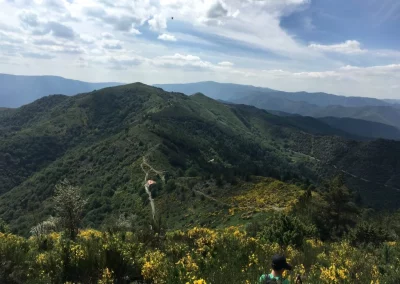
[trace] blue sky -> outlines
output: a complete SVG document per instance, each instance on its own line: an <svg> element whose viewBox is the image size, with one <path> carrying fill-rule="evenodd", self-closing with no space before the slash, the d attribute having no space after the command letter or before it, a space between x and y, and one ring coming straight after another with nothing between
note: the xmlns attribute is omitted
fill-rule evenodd
<svg viewBox="0 0 400 284"><path fill-rule="evenodd" d="M325 44L331 44L339 42L343 42L349 39L355 39L372 49L383 49L390 48L395 49L400 46L400 40L398 28L400 21L400 2L396 0L367 0L363 1L357 0L330 0L318 1L311 2L307 9L297 13L292 14L282 18L281 26L288 31L298 36L302 41L307 42L313 41Z"/></svg>
<svg viewBox="0 0 400 284"><path fill-rule="evenodd" d="M396 0L136 0L0 0L0 72L5 73L33 75L56 75L88 81L108 81L156 83L179 83L211 80L263 86L286 91L320 91L351 96L366 96L382 98L400 98L400 1Z"/></svg>

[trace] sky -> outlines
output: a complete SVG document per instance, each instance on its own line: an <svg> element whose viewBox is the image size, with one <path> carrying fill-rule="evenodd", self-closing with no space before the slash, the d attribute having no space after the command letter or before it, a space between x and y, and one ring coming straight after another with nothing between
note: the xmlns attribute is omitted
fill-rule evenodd
<svg viewBox="0 0 400 284"><path fill-rule="evenodd" d="M255 85L286 91L320 91L341 95L400 99L400 0L395 0L0 0L0 73L27 75L55 75L89 82L142 82L148 84L213 81Z"/></svg>

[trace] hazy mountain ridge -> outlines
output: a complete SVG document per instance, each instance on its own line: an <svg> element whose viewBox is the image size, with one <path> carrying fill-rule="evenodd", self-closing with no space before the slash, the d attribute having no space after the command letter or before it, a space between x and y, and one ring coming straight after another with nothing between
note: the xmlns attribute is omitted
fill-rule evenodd
<svg viewBox="0 0 400 284"><path fill-rule="evenodd" d="M16 107L33 102L35 100L48 95L54 94L73 95L112 86L120 85L120 83L111 82L107 83L92 83L68 79L56 76L24 76L18 75L0 74L0 107Z"/></svg>
<svg viewBox="0 0 400 284"><path fill-rule="evenodd" d="M325 117L329 116L343 118L345 117L358 119L371 121L389 125L394 126L400 130L400 109L394 107L386 106L377 106L359 107L347 108L339 106L330 106L325 108L314 111L308 115L316 117Z"/></svg>
<svg viewBox="0 0 400 284"><path fill-rule="evenodd" d="M174 91L183 93L190 95L199 92L203 93L214 99L221 100L235 101L243 103L246 97L255 96L263 96L270 99L275 98L285 99L294 102L305 102L309 104L320 106L339 105L349 107L374 106L387 106L391 104L385 101L373 98L340 96L321 92L312 93L304 92L289 92L279 91L267 88L257 87L252 86L227 83L207 82L197 82L199 83L177 84L156 84L155 86L162 88L167 91ZM262 97L258 97L259 100Z"/></svg>
<svg viewBox="0 0 400 284"><path fill-rule="evenodd" d="M202 91L209 96L218 99L223 98L233 103L250 105L267 110L313 117L319 118L324 117L349 118L367 121L364 123L350 123L343 128L337 123L335 127L358 137L362 136L370 138L375 138L398 139L397 133L400 128L400 106L386 101L370 98L337 96L324 93L314 93L298 92L292 93L276 91L269 89L256 88L251 86L247 86L231 84L221 84L214 82L201 82L199 83L188 84L156 85L171 91L175 90L190 94L196 91ZM384 130L382 131L378 128L376 124L371 124L369 131L374 132L362 131L357 128L362 126L367 127L368 122L373 122L380 123ZM392 129L391 126L398 128ZM393 130L393 134L389 132Z"/></svg>
<svg viewBox="0 0 400 284"><path fill-rule="evenodd" d="M388 102L388 103L400 105L400 99L385 99L384 101Z"/></svg>

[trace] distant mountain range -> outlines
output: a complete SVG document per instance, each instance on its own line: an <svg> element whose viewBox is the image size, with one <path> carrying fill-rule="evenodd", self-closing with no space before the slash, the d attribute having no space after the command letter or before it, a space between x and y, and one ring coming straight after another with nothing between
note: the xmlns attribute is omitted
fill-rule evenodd
<svg viewBox="0 0 400 284"><path fill-rule="evenodd" d="M348 107L379 106L390 106L393 102L386 101L373 98L357 97L351 97L339 96L320 92L316 93L300 92L286 92L265 88L227 83L203 82L183 84L156 84L156 86L168 91L180 92L189 95L200 92L214 99L234 102L246 100L251 97L261 98L259 96L276 99L279 104L283 100L287 100L293 103L297 102L310 104L318 106L323 106L338 105Z"/></svg>
<svg viewBox="0 0 400 284"><path fill-rule="evenodd" d="M198 92L202 92L209 97L231 103L252 105L265 110L279 112L309 116L319 118L330 117L323 122L329 122L332 126L358 136L373 138L398 139L398 132L400 129L400 105L396 105L397 100L380 100L372 98L338 96L324 93L288 92L284 92L250 86L230 84L222 84L214 82L202 82L190 84L178 84L156 85L168 91L182 92L188 95ZM346 119L333 120L334 117L339 118L350 118L355 120L344 120ZM346 125L341 126L341 123L349 123ZM374 122L372 125L368 122Z"/></svg>
<svg viewBox="0 0 400 284"><path fill-rule="evenodd" d="M98 89L114 86L121 85L120 83L111 82L107 83L92 83L73 80L55 76L21 76L4 74L0 74L0 107L16 107L33 102L35 100L48 95L53 94L75 95L79 93L89 92Z"/></svg>
<svg viewBox="0 0 400 284"><path fill-rule="evenodd" d="M370 121L390 125L400 129L400 108L391 105L373 106L347 107L339 105L319 106L302 101L293 101L282 98L271 97L266 94L259 94L255 95L252 95L232 101L233 103L246 104L255 106L262 109L271 110L303 115L303 116L322 117L337 117L341 118L345 117Z"/></svg>
<svg viewBox="0 0 400 284"><path fill-rule="evenodd" d="M386 99L383 101L385 101L392 104L400 105L400 99Z"/></svg>
<svg viewBox="0 0 400 284"><path fill-rule="evenodd" d="M347 137L358 140L368 139L378 139L380 138L392 140L400 140L400 130L393 126L371 121L349 118L345 117L341 118L335 117L323 117L319 118L312 118L318 120L322 123L331 127L337 130L352 136L353 137ZM279 116L295 118L298 121L300 117L312 119L311 117L303 116L297 114L293 114L280 111L268 111L271 113ZM346 137L342 134L334 134L341 136Z"/></svg>

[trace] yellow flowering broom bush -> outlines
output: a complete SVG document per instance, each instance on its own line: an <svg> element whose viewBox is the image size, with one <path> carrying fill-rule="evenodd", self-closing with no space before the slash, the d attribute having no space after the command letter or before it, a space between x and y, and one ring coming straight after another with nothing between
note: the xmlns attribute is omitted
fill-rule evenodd
<svg viewBox="0 0 400 284"><path fill-rule="evenodd" d="M243 283L256 284L261 274L270 272L270 258L277 253L284 253L294 268L293 272L286 273L286 277L293 282L297 274L302 275L303 283L400 283L400 246L397 242L384 243L378 247L356 248L346 241L330 243L324 243L316 239L305 240L303 247L282 246L247 235L242 227L230 227L218 230L197 227L187 230L169 232L164 236L158 237L157 247L143 243L132 232L109 233L92 230L82 230L74 242L62 234L56 233L27 239L10 234L0 233L0 283L129 283L135 281L158 284L166 283L170 284Z"/></svg>

